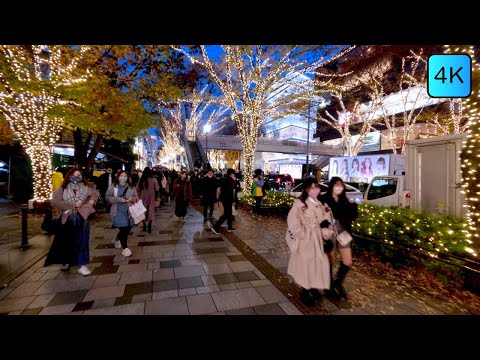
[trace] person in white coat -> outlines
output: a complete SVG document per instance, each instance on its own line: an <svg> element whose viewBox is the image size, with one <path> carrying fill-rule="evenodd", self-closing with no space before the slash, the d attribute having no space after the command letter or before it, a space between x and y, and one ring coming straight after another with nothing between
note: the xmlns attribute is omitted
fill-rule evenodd
<svg viewBox="0 0 480 360"><path fill-rule="evenodd" d="M330 276L329 261L324 249L324 240L329 240L333 235L333 227L321 228L320 224L331 219L329 215L325 212L323 205L316 199L320 192L320 186L317 180L313 178L308 178L304 184L304 189L300 198L295 200L287 218L288 228L286 236L286 240L290 250L290 255L287 272L302 289L300 295L301 301L307 306L313 305L321 296L319 290L330 289Z"/></svg>

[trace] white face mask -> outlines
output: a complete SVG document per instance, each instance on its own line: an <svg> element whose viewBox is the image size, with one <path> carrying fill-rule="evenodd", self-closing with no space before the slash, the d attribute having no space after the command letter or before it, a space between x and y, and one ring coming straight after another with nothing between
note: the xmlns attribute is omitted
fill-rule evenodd
<svg viewBox="0 0 480 360"><path fill-rule="evenodd" d="M333 191L334 194L339 195L343 192L344 188L343 186L334 186Z"/></svg>

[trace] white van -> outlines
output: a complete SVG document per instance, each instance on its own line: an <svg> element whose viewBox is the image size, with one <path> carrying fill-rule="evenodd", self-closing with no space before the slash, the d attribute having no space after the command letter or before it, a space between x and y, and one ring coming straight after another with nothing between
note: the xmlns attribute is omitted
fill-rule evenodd
<svg viewBox="0 0 480 360"><path fill-rule="evenodd" d="M364 195L364 202L386 207L397 206L404 208L410 208L410 198L411 196L409 191L405 189L405 177L403 176L378 176L373 178Z"/></svg>

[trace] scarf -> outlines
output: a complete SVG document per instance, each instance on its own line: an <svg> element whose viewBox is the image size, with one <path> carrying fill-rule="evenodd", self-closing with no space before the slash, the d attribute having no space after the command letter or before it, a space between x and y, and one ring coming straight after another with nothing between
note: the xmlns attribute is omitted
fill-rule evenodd
<svg viewBox="0 0 480 360"><path fill-rule="evenodd" d="M76 201L74 202L81 201L82 203L86 200L88 193L88 188L81 182L77 183L79 184L68 183L67 187L66 188L63 192L63 200L66 201Z"/></svg>

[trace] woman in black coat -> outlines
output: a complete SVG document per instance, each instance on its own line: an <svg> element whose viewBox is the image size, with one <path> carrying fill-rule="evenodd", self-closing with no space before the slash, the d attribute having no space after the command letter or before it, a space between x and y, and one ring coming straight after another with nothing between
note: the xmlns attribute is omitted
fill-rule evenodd
<svg viewBox="0 0 480 360"><path fill-rule="evenodd" d="M347 198L345 190L345 185L342 179L338 177L332 177L326 193L320 196L319 199L327 209L327 207L332 211L333 217L339 234L345 231L351 234L353 221L358 217L358 205ZM342 262L335 280L333 280L332 269L332 264L334 259L333 252L333 247L328 254L330 265L331 282L333 285L329 291L329 295L342 297L347 299L347 295L343 286L343 282L352 265L352 254L351 243L343 247L339 242L335 243L340 253Z"/></svg>

